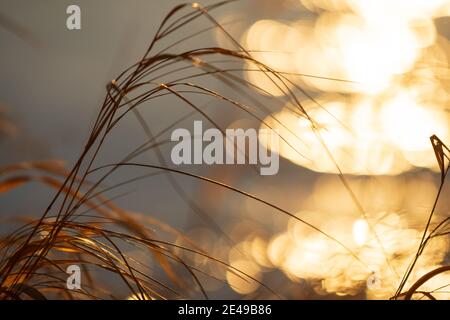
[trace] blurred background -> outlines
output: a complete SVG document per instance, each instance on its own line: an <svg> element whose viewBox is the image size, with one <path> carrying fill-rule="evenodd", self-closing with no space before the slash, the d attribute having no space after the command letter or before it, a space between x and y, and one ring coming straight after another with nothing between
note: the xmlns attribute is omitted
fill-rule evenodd
<svg viewBox="0 0 450 320"><path fill-rule="evenodd" d="M429 137L434 134L450 146L449 88L450 22L450 0L327 0L243 0L228 4L211 13L242 46L251 51L255 58L286 75L301 103L315 121L329 153L311 129L310 122L293 111L294 104L263 73L243 70L240 75L266 91L248 88L251 95L260 98L271 112L264 122L278 128L287 140L281 143L279 173L274 176L261 176L246 166L190 166L187 171L210 177L244 190L294 213L330 234L358 254L364 264L359 263L336 243L295 220L246 197L185 177L176 180L207 216L196 214L175 191L163 174L123 187L129 193L116 201L122 208L158 219L182 231L208 253L245 272L287 298L295 299L330 298L388 298L393 295L417 248L440 184L440 172ZM164 16L180 1L56 0L0 0L1 83L0 90L0 165L32 160L61 159L70 168L78 158L98 113L106 92L105 86L124 69L141 58ZM244 280L224 268L218 268L205 258L185 256L197 266L209 271L215 278L202 278L212 298L244 298L273 297L257 282ZM0 215L5 218L26 215L40 217L55 191L31 184L0 195ZM131 146L146 139L135 119L128 117L111 137L99 160L110 164L132 150ZM176 97L165 97L141 109L146 121L155 132L162 130L189 111ZM428 271L449 262L448 236L433 239L419 261L411 278L415 280ZM225 107L225 102L205 101L207 112L225 128L265 127L245 114ZM211 29L179 45L177 51L210 46L233 47L234 43L219 29ZM72 31L66 29L66 9L72 3L81 7L82 30ZM450 275L443 275L427 284L427 290L436 290L436 297L449 298ZM444 187L433 222L438 223L449 215L449 189ZM180 32L179 39L209 26L207 19L198 19ZM215 79L199 80L225 93L232 91ZM114 175L112 184L131 176L130 169ZM180 126L190 128L198 115L185 120ZM343 186L336 163L344 175L349 188ZM170 146L161 148L165 157L170 160ZM149 152L147 161L156 163L157 157ZM293 151L290 144L299 149L304 157ZM6 232L10 229L3 224L0 231ZM348 191L350 187L359 205ZM151 257L143 257L151 265Z"/></svg>

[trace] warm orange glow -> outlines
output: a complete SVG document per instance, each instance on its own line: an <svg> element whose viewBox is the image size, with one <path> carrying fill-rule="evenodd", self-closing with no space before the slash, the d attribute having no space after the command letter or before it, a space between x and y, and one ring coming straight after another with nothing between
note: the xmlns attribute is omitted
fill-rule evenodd
<svg viewBox="0 0 450 320"><path fill-rule="evenodd" d="M293 105L265 119L266 124L279 129L286 141L281 141L280 155L295 163L315 171L321 172L338 173L337 164L343 173L376 175L385 174L394 175L408 170L413 167L424 167L432 169L437 169L429 136L436 134L446 140L450 138L447 113L434 107L420 104L410 90L404 89L399 93L382 101L369 97L363 99L345 100L336 96L323 100L319 100L323 108L315 106L311 102L305 101L304 105L309 107L309 114L316 125L313 127L310 121L292 111ZM267 137L260 137L263 144L267 143ZM334 158L336 165L330 156Z"/></svg>
<svg viewBox="0 0 450 320"><path fill-rule="evenodd" d="M353 237L354 241L358 246L362 246L366 243L368 239L369 229L368 223L364 220L363 219L359 219L354 222L353 227Z"/></svg>
<svg viewBox="0 0 450 320"><path fill-rule="evenodd" d="M292 101L265 118L260 127L276 128L281 136L279 152L282 157L298 165L320 173L345 173L349 184L366 211L362 214L337 176L323 175L318 179L309 197L303 202L297 215L337 238L357 255L360 262L333 241L291 218L285 230L267 239L247 239L242 243L262 270L276 268L281 270L293 281L304 279L311 280L317 293L353 294L365 289L368 298L390 298L397 288L402 274L411 262L411 254L416 252L423 231L422 226L436 195L436 186L431 173L417 174L413 180L400 175L415 168L426 168L435 172L439 170L430 141L430 135L436 135L444 141L450 141L450 120L447 108L450 98L448 90L450 42L439 34L434 19L450 14L450 0L411 1L331 0L299 0L303 6L316 14L315 19L306 18L288 21L262 20L255 22L241 35L241 42L254 56L273 69L287 73L288 79L312 92L316 102L299 94L302 107L309 113L307 118ZM406 287L424 274L442 263L448 248L448 240L443 237L432 241L418 263ZM281 83L259 71L244 71L245 78L260 88L259 93L279 97L285 93L277 87ZM450 276L445 275L426 284L423 289L431 290L449 283ZM260 142L269 148L270 137L260 136ZM435 294L440 298L450 298L445 291ZM243 264L242 257L231 260ZM258 69L249 63L248 68Z"/></svg>
<svg viewBox="0 0 450 320"><path fill-rule="evenodd" d="M318 100L323 104L324 110L305 100L311 116L319 125L317 130L344 173L359 174L398 174L415 167L436 168L429 140L430 135L435 134L447 140L449 136L448 113L444 110L450 98L444 84L449 75L448 60L444 52L449 48L448 40L438 36L433 18L446 15L450 6L447 0L421 1L362 1L344 0L327 2L315 0L303 0L303 5L310 10L319 12L316 21L302 20L288 23L271 20L260 20L253 24L241 39L243 43L249 50L256 50L254 56L276 70L352 81L346 82L329 80L306 76L289 76L293 81L301 85L305 84L320 94ZM338 173L337 168L311 129L311 123L286 109L273 115L284 124L285 128L269 117L265 120L271 125L280 128L291 146L282 146L281 155L297 164L319 172ZM275 96L284 95L277 85L281 84L261 72L249 71L244 73L248 80ZM350 98L342 98L338 93L352 94Z"/></svg>

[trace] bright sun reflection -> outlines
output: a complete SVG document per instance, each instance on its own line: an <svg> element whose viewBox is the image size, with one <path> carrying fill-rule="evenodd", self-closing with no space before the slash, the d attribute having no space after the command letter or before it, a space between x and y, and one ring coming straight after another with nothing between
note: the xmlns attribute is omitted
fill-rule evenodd
<svg viewBox="0 0 450 320"><path fill-rule="evenodd" d="M292 111L295 106L288 106L283 110L265 119L265 124L273 128L278 128L285 141L280 142L280 155L300 165L319 172L338 173L337 164L343 173L358 174L369 174L373 175L384 174L394 175L408 170L413 167L424 167L438 170L429 138L434 133L446 141L450 138L448 127L448 114L444 111L420 104L415 100L411 90L400 90L397 95L387 98L380 105L380 101L371 97L350 100L335 96L331 98L319 100L322 107L314 107L312 102L305 101L304 105L309 107L309 114L315 123L314 129L310 121ZM260 136L262 143L267 144L268 136ZM336 162L336 165L330 157L330 153Z"/></svg>
<svg viewBox="0 0 450 320"><path fill-rule="evenodd" d="M310 196L297 215L333 235L359 256L362 263L357 262L348 252L331 240L292 219L285 230L269 238L247 238L234 247L228 259L231 265L238 265L259 279L265 270L278 267L291 281L310 280L317 294L334 293L338 295L355 294L364 290L368 298L390 298L397 288L402 274L407 268L422 236L422 224L436 193L436 187L430 175L409 183L398 175L418 167L438 170L429 136L436 134L442 141L450 142L450 120L447 107L450 100L448 88L450 76L448 57L450 42L438 33L434 19L450 15L450 0L328 0L299 0L304 7L316 15L314 19L304 18L292 21L259 20L242 33L241 42L259 60L274 69L283 72L290 81L313 92L315 102L305 98L299 102L310 117L305 117L295 104L287 103L284 108L267 116L260 127L276 128L282 137L279 150L281 156L298 165L317 172L350 174L350 184L368 213L366 217L361 216L338 179L319 178ZM448 250L448 241L443 237L432 241L418 263L406 287L430 270L441 265ZM245 78L259 88L261 94L279 97L285 95L267 75L256 71L254 65L248 64L244 73ZM244 294L257 290L229 271L226 276L236 292ZM450 274L426 283L422 289L430 290L450 282ZM247 259L235 254L237 247L251 253ZM375 287L367 281L375 276L383 280ZM269 136L260 136L260 142L269 148ZM438 298L450 299L448 291L435 294ZM383 179L376 182L355 175L375 176L369 179Z"/></svg>
<svg viewBox="0 0 450 320"><path fill-rule="evenodd" d="M321 79L313 77L288 75L289 79L297 83L301 82L317 92L324 92L318 99L324 108L309 103L310 117L318 123L318 132L344 173L359 174L398 174L414 167L423 167L436 169L429 138L434 133L446 141L449 137L448 129L449 117L445 108L450 98L445 84L450 75L447 56L443 54L449 46L448 41L437 34L433 19L448 14L450 6L448 0L424 1L334 1L328 4L322 1L301 1L310 10L324 9L314 22L306 19L288 23L271 20L260 20L253 24L242 38L243 44L251 50L255 50L254 56L276 70L286 72L349 80L345 82ZM312 132L310 123L292 112L294 105L265 119L267 123L284 131L289 143L281 148L281 156L315 171L337 173L336 165L329 157L320 139ZM244 73L248 80L261 88L265 94L279 96L284 94L267 75L256 71L248 71ZM279 119L285 126L280 125L273 117ZM351 94L349 98L341 94Z"/></svg>
<svg viewBox="0 0 450 320"><path fill-rule="evenodd" d="M353 227L353 238L355 243L359 246L361 246L365 244L368 238L369 231L369 227L367 222L363 219L359 219L354 222Z"/></svg>

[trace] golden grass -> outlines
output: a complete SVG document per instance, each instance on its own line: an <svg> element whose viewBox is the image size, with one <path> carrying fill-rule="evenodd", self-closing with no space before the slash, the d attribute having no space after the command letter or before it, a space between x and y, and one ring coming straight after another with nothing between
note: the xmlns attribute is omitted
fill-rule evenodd
<svg viewBox="0 0 450 320"><path fill-rule="evenodd" d="M254 59L251 53L244 48L210 15L211 11L233 1L223 1L206 7L187 4L178 5L166 15L142 58L121 73L106 86L106 95L88 139L73 167L68 171L60 161L24 162L0 168L0 176L5 177L0 184L0 194L34 181L56 190L56 194L39 220L23 217L24 224L0 241L0 299L121 299L109 284L112 278L132 296L138 299L176 299L209 296L198 275L214 278L207 270L201 270L179 256L180 251L207 258L218 267L226 269L246 281L260 281L202 250L187 237L171 227L146 215L141 215L120 208L105 193L136 181L161 174L165 175L178 195L215 230L222 232L219 226L188 197L176 179L181 175L220 187L263 204L277 212L295 219L342 246L358 263L363 263L358 256L336 238L290 212L257 196L222 182L168 166L159 148L168 142L160 138L184 119L193 115L199 115L223 132L218 122L195 101L194 97L205 96L224 102L233 110L237 110L262 123L272 113L249 88L271 95L263 89L239 76L242 68L221 67L222 63L247 61L253 65L255 72L261 72L279 89L296 108L295 112L315 124L299 101L298 94L314 99L283 74ZM101 165L95 164L113 130L129 115L131 110L146 134L146 142L138 146L118 162ZM158 133L154 133L139 110L144 107L156 107L155 100L168 95L175 97L180 101L180 107L189 109L190 113ZM448 218L429 232L430 222L434 212L433 208L419 249L393 298L411 298L423 282L447 269L437 269L420 280L405 292L404 286L417 260L431 238L445 235ZM176 52L177 45L189 42L191 38L214 29L220 29L234 44L233 48L208 47ZM65 267L72 264L81 265L86 282L81 290L67 290ZM149 173L106 188L108 179L115 172L129 167L146 169ZM441 191L448 171L448 149L436 136L431 139L442 172ZM181 30L185 30L200 18L206 18L210 26L189 36L171 40ZM197 79L216 78L234 93L226 95L197 83ZM127 253L130 247L152 256L157 265L151 267ZM159 163L142 163L135 160L147 151L154 151ZM366 220L364 211L341 173L341 180ZM280 297L274 290L260 283L271 298ZM173 242L174 238L182 237L183 243ZM191 72L188 76L180 72ZM240 98L251 103L240 102ZM164 41L171 41L168 46Z"/></svg>

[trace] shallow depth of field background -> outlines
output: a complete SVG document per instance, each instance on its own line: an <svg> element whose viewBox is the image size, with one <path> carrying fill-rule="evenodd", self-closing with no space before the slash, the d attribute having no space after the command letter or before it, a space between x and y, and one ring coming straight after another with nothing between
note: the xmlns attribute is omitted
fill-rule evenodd
<svg viewBox="0 0 450 320"><path fill-rule="evenodd" d="M178 179L184 189L224 232L229 239L215 230L178 198L162 174L126 187L128 195L116 201L121 207L157 218L184 232L209 253L244 271L289 298L388 298L393 295L419 243L423 228L436 196L440 174L429 138L433 133L450 146L449 82L450 36L450 0L377 0L306 0L248 1L244 0L226 6L212 13L236 39L258 59L278 71L285 72L293 83L303 88L315 101L298 92L298 97L319 125L324 140L365 211L373 230L367 224L339 179L337 170L323 146L312 133L309 122L294 113L279 90L260 73L243 71L243 76L277 97L277 104L270 105L272 98L266 100L274 115L290 128L282 133L307 157L301 157L285 143L281 144L279 174L263 177L244 166L190 166L189 170L246 190L293 212L336 237L357 253L376 274L356 263L334 243L297 222L249 199L185 178ZM43 1L1 0L0 13L16 22L29 32L26 40L0 28L1 116L15 127L1 133L0 165L29 160L62 159L70 167L79 155L105 94L105 85L126 67L139 59L164 16L178 1L86 1ZM0 196L0 214L2 218L28 214L39 218L54 192L31 184ZM203 278L213 298L264 297L264 290L255 282L247 282L224 270L214 270L207 260L196 257L194 263L229 283ZM170 96L141 111L156 133L187 112L178 100ZM129 152L130 141L144 139L142 130L131 117L124 122L102 157L110 162ZM449 262L448 236L432 240L415 269L411 281L434 268ZM235 128L261 126L241 113L227 110L215 100L207 109L222 125ZM190 47L227 46L233 45L222 33L213 30L190 40ZM65 8L74 2L82 9L82 31L67 31ZM449 298L450 275L443 275L427 284L427 290L439 289L435 297ZM449 190L445 187L434 220L439 221L449 215ZM187 35L207 26L204 18L183 31ZM227 92L214 78L208 84ZM162 148L164 154L170 162L170 146ZM183 122L182 127L192 128L193 118ZM127 177L127 171L114 177L118 181ZM249 88L255 97L265 94ZM152 264L151 257L142 256L146 263ZM301 143L289 132L294 132L302 139ZM371 276L381 280L370 283ZM266 119L272 125L278 125L270 118ZM149 154L148 162L157 158ZM1 233L9 229L0 225Z"/></svg>

